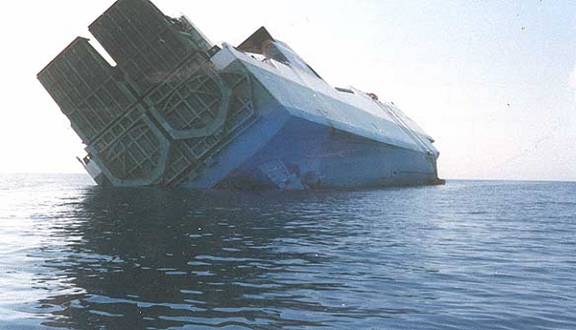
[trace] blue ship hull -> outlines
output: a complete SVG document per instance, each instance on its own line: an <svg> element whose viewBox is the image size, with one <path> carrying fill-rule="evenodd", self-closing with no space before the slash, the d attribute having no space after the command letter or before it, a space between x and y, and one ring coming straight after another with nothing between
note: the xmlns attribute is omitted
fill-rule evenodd
<svg viewBox="0 0 576 330"><path fill-rule="evenodd" d="M197 188L230 187L235 188L322 189L434 184L441 183L437 176L436 161L438 154L429 137L413 127L403 127L386 115L385 107L390 111L399 111L391 105L383 105L360 91L348 91L346 97L358 99L365 102L354 102L361 105L369 104L373 107L371 112L340 99L340 92L325 84L306 84L306 78L296 74L292 76L245 55L230 47L226 47L212 59L219 67L242 65L259 84L260 120L247 132L237 138L216 160L216 164L224 164L219 168L213 168L213 173L183 184L187 187ZM250 141L256 141L258 145L251 145ZM314 110L323 108L329 109L325 111Z"/></svg>
<svg viewBox="0 0 576 330"><path fill-rule="evenodd" d="M435 169L435 160L420 152L385 144L326 127L300 119L294 119L289 122L267 145L226 177L218 186L244 189L256 187L288 189L323 189L434 184L437 180ZM202 188L211 186L192 181L188 186Z"/></svg>
<svg viewBox="0 0 576 330"><path fill-rule="evenodd" d="M438 155L431 138L393 104L379 101L376 96L354 89L334 88L327 83L287 45L274 39L263 27L238 47L228 45L214 46L185 18L173 19L165 16L147 0L119 0L90 26L90 30L118 63L116 67L109 65L90 45L87 39L78 38L39 73L38 78L58 104L86 145L88 155L80 161L98 184L118 186L138 186L159 185L203 189L325 189L401 185L441 184L437 174L436 162ZM135 14L148 22L144 25L129 17Z"/></svg>

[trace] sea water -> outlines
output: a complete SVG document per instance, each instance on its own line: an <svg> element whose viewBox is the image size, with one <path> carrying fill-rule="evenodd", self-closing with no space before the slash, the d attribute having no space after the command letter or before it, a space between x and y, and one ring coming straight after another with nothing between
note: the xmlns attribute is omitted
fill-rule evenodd
<svg viewBox="0 0 576 330"><path fill-rule="evenodd" d="M157 188L121 189L95 187L86 175L0 175L0 328L12 329L46 327L93 328L156 328L179 327L259 328L426 329L434 328L463 329L576 329L576 183L539 182L449 181L445 186L346 191L294 192L204 192Z"/></svg>

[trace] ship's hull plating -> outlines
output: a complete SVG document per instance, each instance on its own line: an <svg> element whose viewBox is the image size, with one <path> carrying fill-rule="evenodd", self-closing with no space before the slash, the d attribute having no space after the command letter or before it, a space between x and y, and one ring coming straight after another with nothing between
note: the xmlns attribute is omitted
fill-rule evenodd
<svg viewBox="0 0 576 330"><path fill-rule="evenodd" d="M398 128L396 123L386 122L396 129L401 138L394 139L393 132L379 130L375 132L350 125L335 125L336 119L329 116L336 108L343 107L358 119L370 115L362 110L325 95L320 99L321 92L310 87L292 82L280 72L269 71L266 79L261 79L263 68L257 66L258 62L248 61L232 49L223 49L231 53L220 55L224 60L217 58L212 59L218 64L222 61L227 62L222 66L243 65L252 74L251 78L257 83L257 107L260 118L250 129L239 136L213 160L213 165L205 174L193 180L183 183L184 187L205 189L210 188L256 189L261 188L288 189L345 189L349 188L438 184L436 161L438 154L427 137L421 137L420 143L427 143L427 148L422 148L410 135ZM285 106L287 95L298 95L305 98L306 109ZM323 107L332 109L317 116L314 110ZM270 89L271 85L279 86L280 95L276 95Z"/></svg>
<svg viewBox="0 0 576 330"><path fill-rule="evenodd" d="M300 119L293 119L262 149L216 186L226 188L259 188L296 189L324 189L433 184L437 182L435 159L423 153L390 145L360 137ZM189 186L194 187L194 181Z"/></svg>
<svg viewBox="0 0 576 330"><path fill-rule="evenodd" d="M38 74L38 78L70 121L73 128L86 146L87 156L79 160L98 184L116 186L177 186L202 189L224 188L323 189L432 184L439 183L436 166L438 152L432 144L433 140L392 103L379 102L377 96L352 89L336 89L327 83L287 45L273 38L263 27L239 46L214 46L185 18L169 18L148 0L118 0L89 26L90 31L117 63L111 66L85 38L77 38Z"/></svg>

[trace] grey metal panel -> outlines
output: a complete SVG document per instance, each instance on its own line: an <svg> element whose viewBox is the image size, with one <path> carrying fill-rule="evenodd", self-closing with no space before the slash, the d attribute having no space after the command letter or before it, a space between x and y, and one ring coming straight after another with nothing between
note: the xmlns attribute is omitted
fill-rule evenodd
<svg viewBox="0 0 576 330"><path fill-rule="evenodd" d="M127 114L118 120L87 148L93 159L114 186L127 186L150 185L158 183L160 178L163 174L169 150L169 142L160 131L150 120L141 106L135 106Z"/></svg>
<svg viewBox="0 0 576 330"><path fill-rule="evenodd" d="M228 112L231 93L230 89L204 56L197 53L187 59L181 67L150 93L146 99L149 103L151 112L173 138L180 139L202 137L214 134L224 124Z"/></svg>
<svg viewBox="0 0 576 330"><path fill-rule="evenodd" d="M123 84L115 79L113 69L90 44L87 39L77 38L38 74L38 78L45 88L53 98L71 122L72 126L86 143L93 139L117 118L125 112L129 106L135 101L134 97Z"/></svg>
<svg viewBox="0 0 576 330"><path fill-rule="evenodd" d="M148 90L164 79L167 74L174 70L192 49L187 41L180 36L174 20L167 17L148 1L144 0L119 0L114 4L94 22L90 25L89 30L109 53L142 93Z"/></svg>

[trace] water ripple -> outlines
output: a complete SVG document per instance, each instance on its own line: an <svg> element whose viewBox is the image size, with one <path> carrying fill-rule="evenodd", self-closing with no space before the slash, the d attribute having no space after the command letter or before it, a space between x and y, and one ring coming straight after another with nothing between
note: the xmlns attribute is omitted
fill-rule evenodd
<svg viewBox="0 0 576 330"><path fill-rule="evenodd" d="M453 181L442 187L432 187L336 192L251 193L201 192L160 189L103 189L89 185L84 176L0 176L0 288L0 327L17 328L23 327L118 328L219 327L264 329L286 327L453 329L472 328L511 329L576 329L576 279L576 243L576 183L489 182Z"/></svg>

